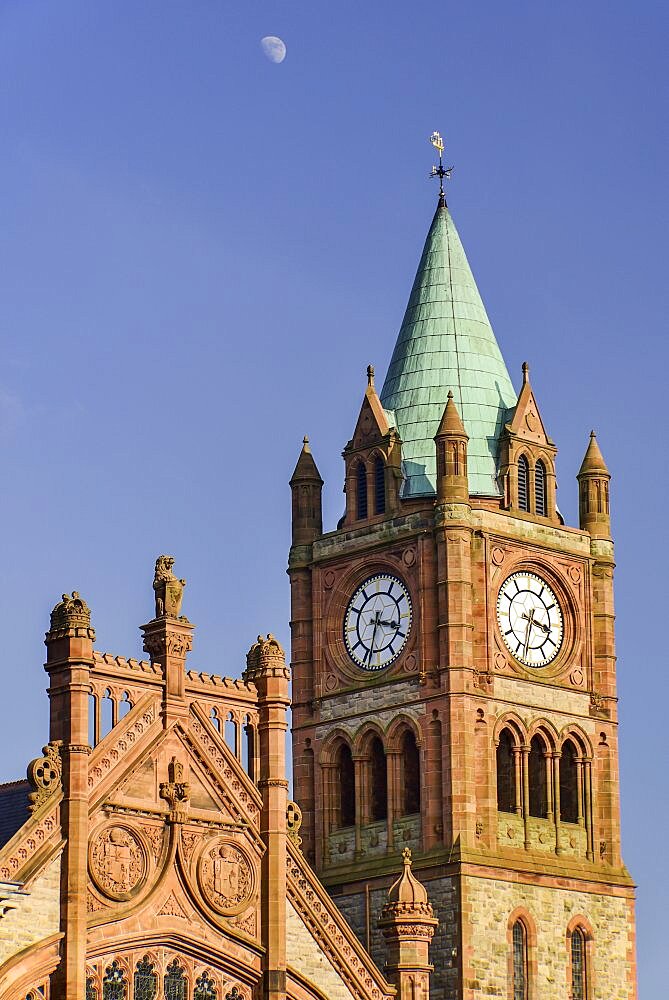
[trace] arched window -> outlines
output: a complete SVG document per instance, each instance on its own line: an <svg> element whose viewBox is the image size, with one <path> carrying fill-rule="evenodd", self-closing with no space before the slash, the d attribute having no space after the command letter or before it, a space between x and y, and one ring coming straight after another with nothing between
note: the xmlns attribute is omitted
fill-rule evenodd
<svg viewBox="0 0 669 1000"><path fill-rule="evenodd" d="M154 965L149 960L149 956L145 956L142 960L137 963L134 975L134 985L133 1000L153 1000L157 996L158 986L158 977L154 970Z"/></svg>
<svg viewBox="0 0 669 1000"><path fill-rule="evenodd" d="M118 706L118 718L121 719L132 709L133 705L128 692L126 690L123 694Z"/></svg>
<svg viewBox="0 0 669 1000"><path fill-rule="evenodd" d="M386 507L385 484L385 464L381 456L377 455L374 460L374 505L375 514L381 514L385 512Z"/></svg>
<svg viewBox="0 0 669 1000"><path fill-rule="evenodd" d="M102 994L103 1000L126 1000L127 994L127 983L124 970L115 959L106 969L102 985Z"/></svg>
<svg viewBox="0 0 669 1000"><path fill-rule="evenodd" d="M508 729L504 729L501 733L496 752L497 778L497 807L498 811L514 813L516 809L516 780L515 765L513 749L514 743L512 735Z"/></svg>
<svg viewBox="0 0 669 1000"><path fill-rule="evenodd" d="M88 738L90 746L94 748L99 740L97 710L98 712L98 700L96 695L92 693L88 695Z"/></svg>
<svg viewBox="0 0 669 1000"><path fill-rule="evenodd" d="M221 721L218 712L217 708L213 707L210 712L210 720L215 729L220 733L221 727Z"/></svg>
<svg viewBox="0 0 669 1000"><path fill-rule="evenodd" d="M238 744L237 725L232 712L229 712L225 720L224 727L224 739L228 747L236 757L238 754Z"/></svg>
<svg viewBox="0 0 669 1000"><path fill-rule="evenodd" d="M517 920L514 924L512 929L513 991L513 1000L528 1000L528 969L527 946L527 934L525 926L521 920Z"/></svg>
<svg viewBox="0 0 669 1000"><path fill-rule="evenodd" d="M535 505L536 513L541 516L547 516L547 497L546 474L546 467L543 461L539 460L536 464L535 469Z"/></svg>
<svg viewBox="0 0 669 1000"><path fill-rule="evenodd" d="M573 931L571 935L571 1000L586 1000L587 994L587 977L586 944L585 934L581 928L577 927Z"/></svg>
<svg viewBox="0 0 669 1000"><path fill-rule="evenodd" d="M387 778L385 753L381 740L375 736L370 745L370 777L371 781L370 812L372 821L379 821L387 818Z"/></svg>
<svg viewBox="0 0 669 1000"><path fill-rule="evenodd" d="M544 743L540 736L536 735L531 739L529 758L529 811L531 816L545 818L548 814L547 785L547 770Z"/></svg>
<svg viewBox="0 0 669 1000"><path fill-rule="evenodd" d="M560 819L566 822L577 823L579 819L578 797L579 791L577 752L576 748L571 740L566 740L562 747L559 771L560 795Z"/></svg>
<svg viewBox="0 0 669 1000"><path fill-rule="evenodd" d="M178 960L174 959L172 963L168 965L164 979L164 1000L187 1000L187 982L184 976L184 970L179 964Z"/></svg>
<svg viewBox="0 0 669 1000"><path fill-rule="evenodd" d="M342 743L337 754L336 783L336 791L338 799L335 804L335 821L337 826L341 828L355 825L355 773L351 750L347 743Z"/></svg>
<svg viewBox="0 0 669 1000"><path fill-rule="evenodd" d="M244 738L242 748L242 765L251 779L255 781L254 767L255 769L255 731L249 715L245 715L243 728Z"/></svg>
<svg viewBox="0 0 669 1000"><path fill-rule="evenodd" d="M402 752L401 761L402 765L403 815L411 815L419 813L421 800L420 789L420 759L419 752L413 732L407 729L402 740Z"/></svg>
<svg viewBox="0 0 669 1000"><path fill-rule="evenodd" d="M110 689L106 689L101 704L100 739L104 738L113 728L114 720L114 703Z"/></svg>
<svg viewBox="0 0 669 1000"><path fill-rule="evenodd" d="M529 511L529 464L526 455L520 455L518 462L518 506L520 510Z"/></svg>
<svg viewBox="0 0 669 1000"><path fill-rule="evenodd" d="M367 491L367 484L366 467L362 461L358 463L356 474L356 516L358 520L366 518L368 514Z"/></svg>
<svg viewBox="0 0 669 1000"><path fill-rule="evenodd" d="M94 984L94 981L92 977L87 977L86 981L85 996L85 1000L98 1000L98 991Z"/></svg>
<svg viewBox="0 0 669 1000"><path fill-rule="evenodd" d="M195 985L193 1000L216 1000L218 995L214 981L206 972L197 978Z"/></svg>

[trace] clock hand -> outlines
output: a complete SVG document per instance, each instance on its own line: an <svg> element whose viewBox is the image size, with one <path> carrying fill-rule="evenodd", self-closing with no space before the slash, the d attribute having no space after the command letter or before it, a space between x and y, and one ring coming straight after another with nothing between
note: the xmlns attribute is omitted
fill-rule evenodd
<svg viewBox="0 0 669 1000"><path fill-rule="evenodd" d="M380 612L376 612L374 619L374 627L371 642L365 658L369 664L371 662L371 656L373 651L376 634L378 627L380 619Z"/></svg>
<svg viewBox="0 0 669 1000"><path fill-rule="evenodd" d="M525 638L524 655L527 656L528 652L530 635L532 626L534 623L534 609L532 609L529 615L523 613L523 618L527 620L528 623L526 629Z"/></svg>
<svg viewBox="0 0 669 1000"><path fill-rule="evenodd" d="M379 624L386 627L398 628L399 626L399 622L387 621L381 620L380 619Z"/></svg>

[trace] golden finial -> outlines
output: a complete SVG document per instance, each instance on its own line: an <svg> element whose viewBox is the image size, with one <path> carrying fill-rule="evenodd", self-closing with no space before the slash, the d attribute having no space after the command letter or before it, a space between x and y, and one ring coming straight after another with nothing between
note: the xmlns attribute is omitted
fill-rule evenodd
<svg viewBox="0 0 669 1000"><path fill-rule="evenodd" d="M430 177L438 176L440 181L439 200L440 205L445 205L445 199L443 183L444 179L450 179L453 170L453 166L446 168L443 165L444 140L438 131L434 131L429 140L439 154L439 165L432 167Z"/></svg>

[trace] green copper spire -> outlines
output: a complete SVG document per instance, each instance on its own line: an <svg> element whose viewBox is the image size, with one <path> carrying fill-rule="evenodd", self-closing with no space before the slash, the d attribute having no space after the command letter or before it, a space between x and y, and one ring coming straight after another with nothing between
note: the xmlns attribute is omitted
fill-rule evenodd
<svg viewBox="0 0 669 1000"><path fill-rule="evenodd" d="M493 496L500 493L496 478L499 435L517 398L459 237L442 194L426 242L380 398L401 436L404 473L403 497L434 494L436 468L434 439L451 389L469 439L468 452L469 491L473 494Z"/></svg>

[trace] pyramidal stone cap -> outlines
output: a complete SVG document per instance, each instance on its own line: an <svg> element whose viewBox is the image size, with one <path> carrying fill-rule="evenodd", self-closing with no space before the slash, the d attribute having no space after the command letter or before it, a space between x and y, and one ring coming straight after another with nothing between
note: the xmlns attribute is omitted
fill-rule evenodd
<svg viewBox="0 0 669 1000"><path fill-rule="evenodd" d="M428 234L380 398L390 423L396 426L402 441L404 482L401 495L408 497L435 494L436 462L434 441L447 401L448 390L452 388L455 404L469 438L468 453L469 490L473 495L496 496L501 492L497 480L498 440L517 397L448 207L440 201Z"/></svg>

